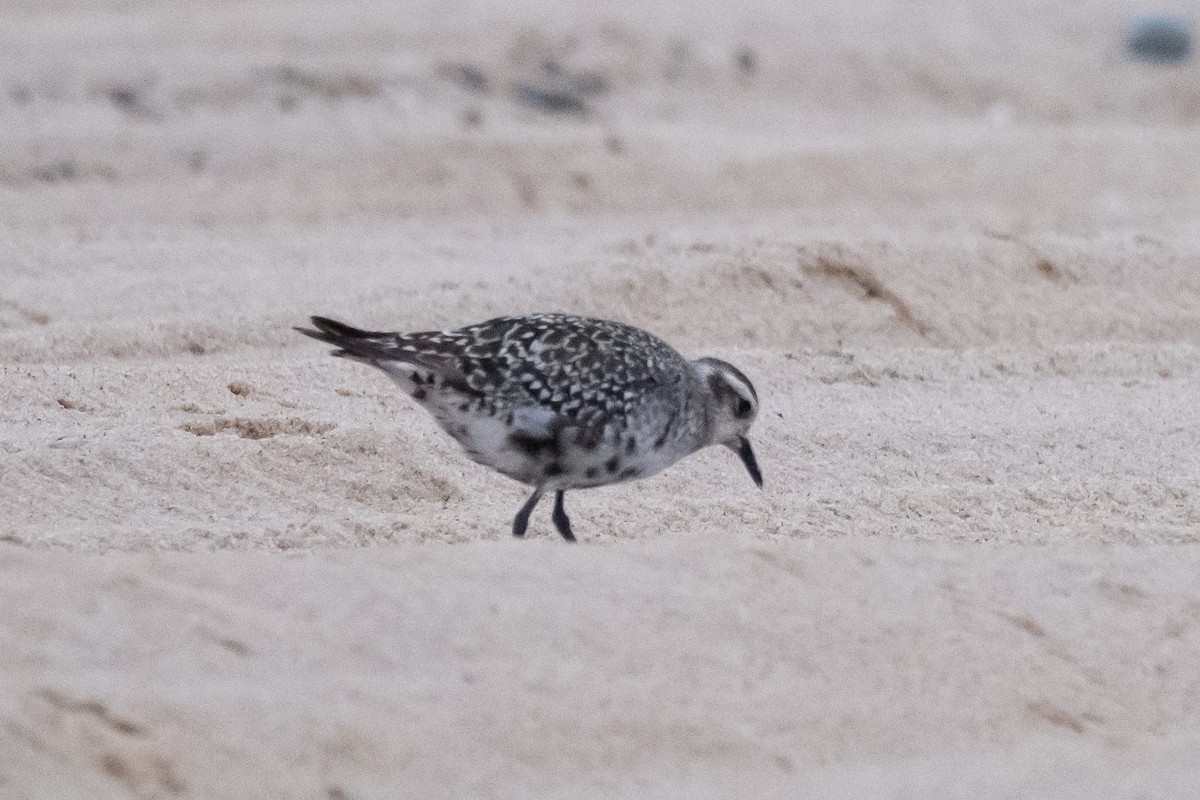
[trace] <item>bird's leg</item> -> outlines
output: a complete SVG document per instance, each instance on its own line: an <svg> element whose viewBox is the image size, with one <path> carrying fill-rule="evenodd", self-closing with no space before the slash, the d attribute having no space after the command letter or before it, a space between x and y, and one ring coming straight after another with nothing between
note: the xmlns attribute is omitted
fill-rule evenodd
<svg viewBox="0 0 1200 800"><path fill-rule="evenodd" d="M534 492L527 501L521 508L514 519L512 531L515 537L523 537L527 528L530 515L542 496L543 490L539 486Z"/></svg>
<svg viewBox="0 0 1200 800"><path fill-rule="evenodd" d="M561 490L556 491L555 504L553 512L552 519L558 531L566 541L572 542L576 541L575 537L572 532L569 519L565 511L563 503L565 491Z"/></svg>

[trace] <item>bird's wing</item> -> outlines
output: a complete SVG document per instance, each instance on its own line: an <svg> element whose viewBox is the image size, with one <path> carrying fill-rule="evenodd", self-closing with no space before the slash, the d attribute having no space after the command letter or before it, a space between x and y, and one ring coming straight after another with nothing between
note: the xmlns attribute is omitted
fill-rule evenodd
<svg viewBox="0 0 1200 800"><path fill-rule="evenodd" d="M645 331L613 322L552 314L500 318L455 330L405 333L363 331L323 317L312 317L314 329L296 328L301 332L338 347L334 354L359 360L391 372L397 364L416 365L436 373L453 389L513 405L548 407L557 413L620 415L657 388L672 388L683 381L687 363L672 348Z"/></svg>

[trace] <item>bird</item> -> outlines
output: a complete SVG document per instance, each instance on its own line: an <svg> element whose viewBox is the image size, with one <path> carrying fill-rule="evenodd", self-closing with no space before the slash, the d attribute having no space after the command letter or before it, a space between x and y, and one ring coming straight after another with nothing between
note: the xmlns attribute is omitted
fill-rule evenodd
<svg viewBox="0 0 1200 800"><path fill-rule="evenodd" d="M759 489L764 481L747 433L758 415L759 399L749 377L731 364L709 356L689 361L663 340L640 328L612 321L559 313L537 313L496 318L453 330L414 332L367 331L321 316L310 317L312 328L296 327L296 331L333 346L332 355L378 368L433 417L472 460L534 489L513 520L512 535L524 537L532 512L544 494L555 493L552 521L564 541L576 541L564 504L564 492L646 478L709 445L722 445L736 453Z"/></svg>

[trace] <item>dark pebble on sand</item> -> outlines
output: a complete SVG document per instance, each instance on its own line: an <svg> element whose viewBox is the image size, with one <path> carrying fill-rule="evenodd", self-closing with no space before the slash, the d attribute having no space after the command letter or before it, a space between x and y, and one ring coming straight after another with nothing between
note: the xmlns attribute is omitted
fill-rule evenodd
<svg viewBox="0 0 1200 800"><path fill-rule="evenodd" d="M1126 44L1131 55L1140 60L1158 64L1170 64L1182 62L1191 55L1191 36L1189 23L1182 18L1170 16L1146 16L1135 19L1129 28Z"/></svg>
<svg viewBox="0 0 1200 800"><path fill-rule="evenodd" d="M542 88L527 84L518 84L515 88L517 100L523 104L541 111L550 113L583 115L589 112L588 106L576 91L565 89Z"/></svg>

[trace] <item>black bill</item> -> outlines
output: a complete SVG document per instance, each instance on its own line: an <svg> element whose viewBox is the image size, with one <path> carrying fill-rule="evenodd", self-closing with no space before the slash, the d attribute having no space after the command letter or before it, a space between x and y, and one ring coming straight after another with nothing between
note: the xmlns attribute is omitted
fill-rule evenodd
<svg viewBox="0 0 1200 800"><path fill-rule="evenodd" d="M752 479L760 489L763 485L763 478L749 440L745 437L740 437L735 443L730 443L726 445L737 453L748 471Z"/></svg>

